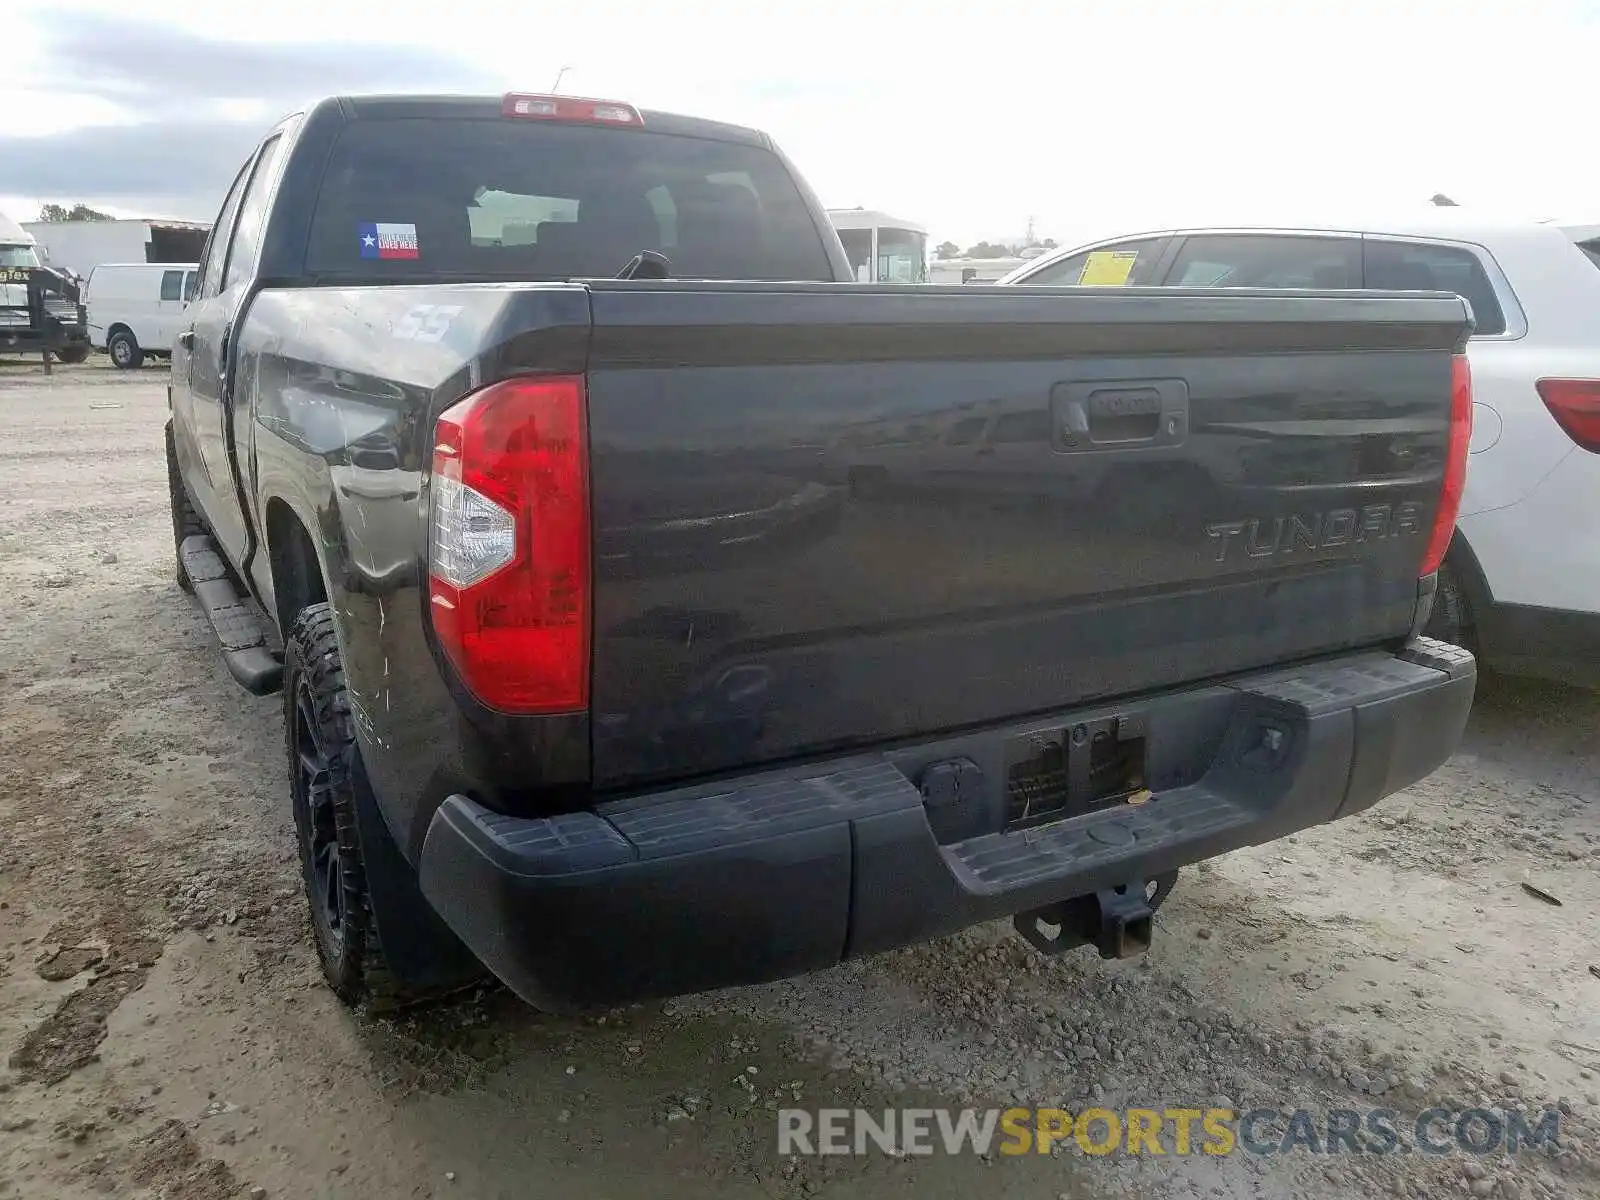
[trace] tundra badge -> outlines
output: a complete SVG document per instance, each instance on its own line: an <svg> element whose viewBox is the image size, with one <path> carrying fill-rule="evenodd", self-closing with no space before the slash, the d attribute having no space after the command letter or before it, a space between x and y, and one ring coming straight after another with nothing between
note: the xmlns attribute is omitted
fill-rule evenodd
<svg viewBox="0 0 1600 1200"><path fill-rule="evenodd" d="M1314 513L1241 520L1206 524L1205 531L1214 547L1214 560L1221 563L1238 550L1250 558L1265 558L1297 552L1330 549L1357 543L1423 533L1423 505L1413 500L1395 505L1379 504Z"/></svg>

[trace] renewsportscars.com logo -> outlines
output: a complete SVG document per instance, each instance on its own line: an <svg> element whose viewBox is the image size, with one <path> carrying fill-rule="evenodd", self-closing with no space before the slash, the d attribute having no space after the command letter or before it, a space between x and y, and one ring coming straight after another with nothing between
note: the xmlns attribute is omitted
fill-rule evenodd
<svg viewBox="0 0 1600 1200"><path fill-rule="evenodd" d="M1005 1109L891 1109L873 1113L862 1109L779 1109L777 1147L779 1155L863 1155L876 1152L894 1156L943 1154L1006 1155L1048 1154L1075 1146L1087 1155L1211 1155L1351 1154L1499 1155L1560 1145L1560 1110L1549 1107L1530 1114L1514 1109L1428 1109L1408 1123L1392 1109L1248 1110L1190 1107L1064 1110L1059 1108L1014 1107Z"/></svg>

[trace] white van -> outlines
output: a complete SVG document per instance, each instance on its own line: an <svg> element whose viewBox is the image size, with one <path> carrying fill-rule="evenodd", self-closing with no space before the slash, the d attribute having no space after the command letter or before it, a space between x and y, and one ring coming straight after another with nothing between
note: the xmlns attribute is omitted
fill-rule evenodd
<svg viewBox="0 0 1600 1200"><path fill-rule="evenodd" d="M141 366L146 355L169 357L183 320L183 312L196 284L197 264L143 263L112 263L97 265L90 273L84 295L90 339L95 346L106 350L116 367L129 370Z"/></svg>

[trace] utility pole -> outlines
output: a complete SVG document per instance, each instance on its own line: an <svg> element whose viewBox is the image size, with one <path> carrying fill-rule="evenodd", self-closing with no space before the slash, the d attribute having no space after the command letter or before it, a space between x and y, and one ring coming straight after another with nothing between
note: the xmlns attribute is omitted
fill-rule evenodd
<svg viewBox="0 0 1600 1200"><path fill-rule="evenodd" d="M1027 224L1025 238L1025 246L1031 246L1035 244L1035 224L1034 217L1030 215Z"/></svg>

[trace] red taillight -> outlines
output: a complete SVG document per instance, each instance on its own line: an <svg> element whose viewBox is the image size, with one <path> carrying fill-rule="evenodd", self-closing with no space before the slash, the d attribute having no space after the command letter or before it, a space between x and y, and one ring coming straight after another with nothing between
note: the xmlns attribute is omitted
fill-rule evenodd
<svg viewBox="0 0 1600 1200"><path fill-rule="evenodd" d="M432 623L440 644L468 688L489 708L508 713L553 713L584 709L588 702L590 603L590 541L584 385L581 376L515 378L481 389L450 408L437 420L430 495L429 580Z"/></svg>
<svg viewBox="0 0 1600 1200"><path fill-rule="evenodd" d="M643 125L642 116L634 106L618 102L566 96L511 93L503 97L502 116L532 119L609 124L639 127Z"/></svg>
<svg viewBox="0 0 1600 1200"><path fill-rule="evenodd" d="M1433 575L1440 567L1450 543L1461 505L1465 481L1472 424L1473 400L1470 366L1466 355L1457 354L1453 360L1451 399L1446 458L1440 498L1428 547L1419 572L1420 576Z"/></svg>
<svg viewBox="0 0 1600 1200"><path fill-rule="evenodd" d="M1548 379L1537 380L1536 387L1542 400L1560 426L1577 445L1589 452L1600 453L1600 380L1588 379Z"/></svg>

